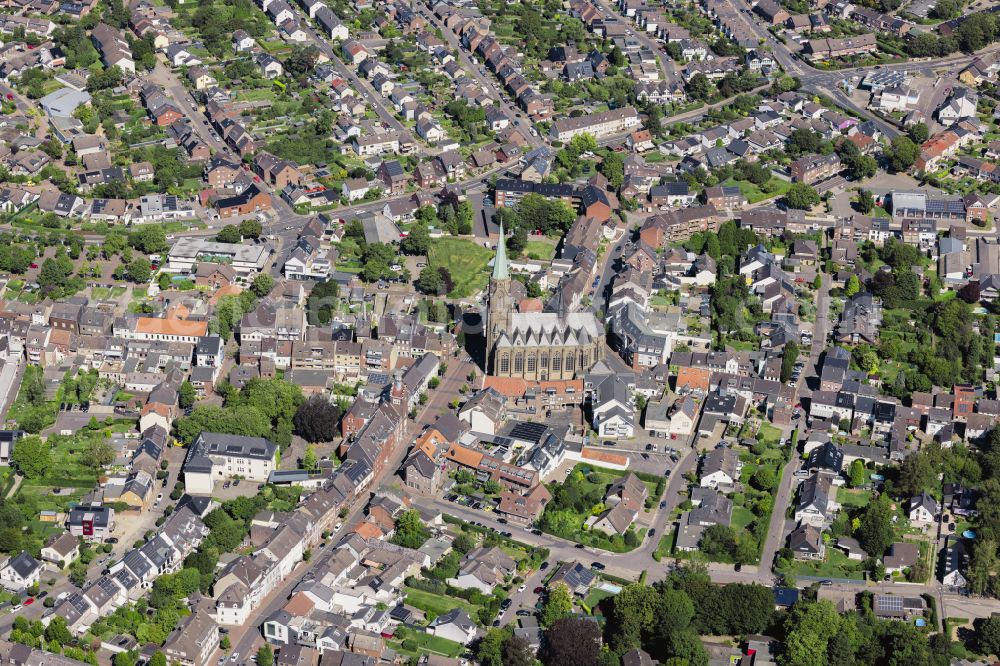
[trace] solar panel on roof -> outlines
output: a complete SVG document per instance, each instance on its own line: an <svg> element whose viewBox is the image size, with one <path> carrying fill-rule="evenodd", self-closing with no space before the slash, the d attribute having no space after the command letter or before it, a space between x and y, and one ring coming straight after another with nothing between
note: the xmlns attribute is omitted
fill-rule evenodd
<svg viewBox="0 0 1000 666"><path fill-rule="evenodd" d="M885 610L892 611L903 611L904 606L902 597L886 596L880 597L879 602L880 606Z"/></svg>

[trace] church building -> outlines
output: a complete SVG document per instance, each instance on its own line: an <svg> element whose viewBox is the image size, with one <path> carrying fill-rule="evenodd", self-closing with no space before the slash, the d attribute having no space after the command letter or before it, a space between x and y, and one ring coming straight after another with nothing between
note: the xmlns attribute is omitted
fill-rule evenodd
<svg viewBox="0 0 1000 666"><path fill-rule="evenodd" d="M487 373L494 376L513 377L536 381L565 380L581 377L596 363L604 358L605 348L604 327L592 312L517 312L512 291L512 285L506 253L504 230L501 226L493 270L488 289L488 302L486 324Z"/></svg>

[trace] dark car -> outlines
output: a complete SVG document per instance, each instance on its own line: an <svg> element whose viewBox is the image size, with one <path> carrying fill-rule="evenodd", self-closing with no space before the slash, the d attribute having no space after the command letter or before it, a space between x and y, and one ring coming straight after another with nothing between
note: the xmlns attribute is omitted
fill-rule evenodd
<svg viewBox="0 0 1000 666"><path fill-rule="evenodd" d="M549 566L549 562L547 560L540 565L540 570L542 571L546 570Z"/></svg>
<svg viewBox="0 0 1000 666"><path fill-rule="evenodd" d="M537 595L542 593L545 589L541 586L540 586L533 588L533 593Z"/></svg>
<svg viewBox="0 0 1000 666"><path fill-rule="evenodd" d="M652 529L649 529L647 534L650 537L654 536L656 531L655 528L651 528Z"/></svg>
<svg viewBox="0 0 1000 666"><path fill-rule="evenodd" d="M500 609L505 610L508 608L512 605L512 600L508 598L504 599L500 604Z"/></svg>
<svg viewBox="0 0 1000 666"><path fill-rule="evenodd" d="M119 543L119 539L116 537L112 537L105 540L107 544L115 544Z"/></svg>
<svg viewBox="0 0 1000 666"><path fill-rule="evenodd" d="M665 501L661 501L659 505L660 510L661 509L666 508L666 503Z"/></svg>
<svg viewBox="0 0 1000 666"><path fill-rule="evenodd" d="M523 609L516 611L515 615L519 617L528 617L532 615L532 613L528 610Z"/></svg>
<svg viewBox="0 0 1000 666"><path fill-rule="evenodd" d="M593 561L591 565L591 568L601 571L605 570L606 566L602 563L597 561Z"/></svg>
<svg viewBox="0 0 1000 666"><path fill-rule="evenodd" d="M574 548L581 549L585 548L585 546L581 543L577 543Z"/></svg>

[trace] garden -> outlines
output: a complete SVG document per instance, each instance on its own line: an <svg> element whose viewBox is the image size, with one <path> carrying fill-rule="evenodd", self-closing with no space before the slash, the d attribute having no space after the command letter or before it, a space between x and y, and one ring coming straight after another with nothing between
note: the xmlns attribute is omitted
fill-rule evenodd
<svg viewBox="0 0 1000 666"><path fill-rule="evenodd" d="M626 471L618 471L581 463L575 467L563 483L553 483L548 486L553 498L546 507L538 526L546 532L567 540L613 552L628 552L639 546L645 534L645 528L637 529L634 524L622 535L608 535L600 531L590 529L585 525L588 519L605 511L604 497L610 485L619 478L625 475ZM647 510L657 504L665 489L665 478L640 472L635 474L648 486L649 494L646 504Z"/></svg>

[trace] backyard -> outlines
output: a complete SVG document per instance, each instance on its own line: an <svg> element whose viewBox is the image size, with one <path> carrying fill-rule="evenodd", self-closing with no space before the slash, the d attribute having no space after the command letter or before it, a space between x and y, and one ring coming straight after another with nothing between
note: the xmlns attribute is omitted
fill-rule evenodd
<svg viewBox="0 0 1000 666"><path fill-rule="evenodd" d="M549 486L554 498L547 506L539 522L540 528L544 531L568 540L614 552L628 552L639 546L645 535L645 528L637 529L634 523L624 535L616 534L609 536L600 531L592 530L585 525L589 518L603 513L606 508L603 500L609 486L617 479L624 476L626 472L579 463L562 484L554 483ZM649 490L648 507L658 502L665 486L665 479L650 474L636 473Z"/></svg>
<svg viewBox="0 0 1000 666"><path fill-rule="evenodd" d="M466 600L444 594L440 594L406 586L406 603L425 612L426 618L430 620L455 608L461 608L467 611L471 617L476 618L481 607Z"/></svg>
<svg viewBox="0 0 1000 666"><path fill-rule="evenodd" d="M451 640L416 630L400 627L396 628L395 637L387 642L398 652L407 656L416 657L428 653L447 656L453 658L457 657L465 651L465 647L461 644Z"/></svg>

